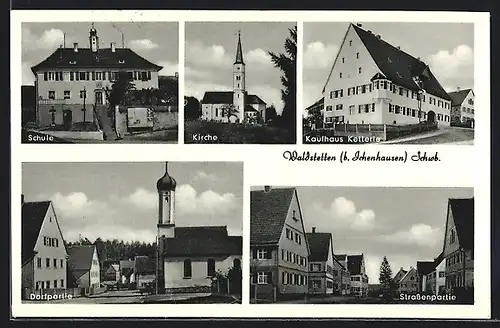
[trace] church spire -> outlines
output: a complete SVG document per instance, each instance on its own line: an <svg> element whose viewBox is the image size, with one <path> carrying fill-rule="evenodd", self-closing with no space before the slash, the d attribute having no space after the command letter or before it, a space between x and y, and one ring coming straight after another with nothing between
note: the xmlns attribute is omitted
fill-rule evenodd
<svg viewBox="0 0 500 328"><path fill-rule="evenodd" d="M233 64L244 64L243 60L243 56L242 49L241 40L240 31L238 31L238 41L236 55L235 63Z"/></svg>

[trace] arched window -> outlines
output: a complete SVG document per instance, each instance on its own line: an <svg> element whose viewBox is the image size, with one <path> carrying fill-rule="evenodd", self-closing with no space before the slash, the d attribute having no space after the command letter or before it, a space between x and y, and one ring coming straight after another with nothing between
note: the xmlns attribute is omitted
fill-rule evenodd
<svg viewBox="0 0 500 328"><path fill-rule="evenodd" d="M184 278L191 278L192 276L192 268L191 261L188 259L187 258L184 262Z"/></svg>
<svg viewBox="0 0 500 328"><path fill-rule="evenodd" d="M237 269L241 269L241 260L239 259L234 259L233 262L233 268Z"/></svg>
<svg viewBox="0 0 500 328"><path fill-rule="evenodd" d="M209 277L213 277L215 274L215 260L213 259L208 259L207 262L207 276Z"/></svg>

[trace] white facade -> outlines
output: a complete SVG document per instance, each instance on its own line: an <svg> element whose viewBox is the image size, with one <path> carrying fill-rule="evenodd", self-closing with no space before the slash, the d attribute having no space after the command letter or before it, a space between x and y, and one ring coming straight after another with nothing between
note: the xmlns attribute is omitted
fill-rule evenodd
<svg viewBox="0 0 500 328"><path fill-rule="evenodd" d="M453 118L462 123L465 123L470 121L474 121L475 114L474 111L474 104L475 96L473 91L471 88L461 104L454 106L452 113Z"/></svg>
<svg viewBox="0 0 500 328"><path fill-rule="evenodd" d="M67 288L67 275L66 270L68 254L64 245L63 236L57 221L55 212L52 203L50 203L39 233L34 249L35 254L33 276L34 274L34 289L46 289Z"/></svg>
<svg viewBox="0 0 500 328"><path fill-rule="evenodd" d="M351 24L347 31L325 87L324 94L324 103L323 112L324 122L327 126L335 122L344 122L352 124L393 124L398 125L419 123L417 93L395 84L387 80L381 80L380 82L370 81L377 73L382 73ZM449 126L450 122L451 101L442 99L424 92L422 98L421 108L422 114L420 121L431 120L435 113L435 120L440 125Z"/></svg>
<svg viewBox="0 0 500 328"><path fill-rule="evenodd" d="M94 247L94 251L90 271L90 287L99 287L100 283L100 264L97 251L97 247Z"/></svg>

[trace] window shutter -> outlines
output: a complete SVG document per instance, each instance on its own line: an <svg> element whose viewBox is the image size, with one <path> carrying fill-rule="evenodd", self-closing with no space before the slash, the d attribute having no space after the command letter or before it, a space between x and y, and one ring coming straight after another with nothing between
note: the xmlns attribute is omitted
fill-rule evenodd
<svg viewBox="0 0 500 328"><path fill-rule="evenodd" d="M257 259L257 250L255 247L252 252L253 252L253 259Z"/></svg>
<svg viewBox="0 0 500 328"><path fill-rule="evenodd" d="M271 259L272 257L272 249L267 249L266 255L266 259Z"/></svg>
<svg viewBox="0 0 500 328"><path fill-rule="evenodd" d="M268 272L266 273L267 275L267 283L271 284L272 282L272 272Z"/></svg>

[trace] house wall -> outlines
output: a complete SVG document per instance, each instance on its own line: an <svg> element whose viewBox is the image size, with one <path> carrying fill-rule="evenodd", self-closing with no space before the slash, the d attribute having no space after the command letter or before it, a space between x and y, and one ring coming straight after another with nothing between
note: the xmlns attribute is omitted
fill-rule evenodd
<svg viewBox="0 0 500 328"><path fill-rule="evenodd" d="M375 84L369 81L373 76L380 71L366 48L352 26L350 26L333 67L331 75L325 88L324 96L325 98L323 110L324 122L328 123L329 117L339 117L340 120L353 124L413 124L419 122L418 116L411 116L389 112L389 103L407 108L418 110L418 102L416 97L412 98L411 90L408 97L399 95L399 86L396 87L396 93L386 90L374 88ZM433 110L436 114L436 119L438 118L437 114L443 114L443 120L439 120L437 124L449 126L450 118L451 102L438 98L448 104L446 108L431 104L429 98L436 98L436 105L438 101L436 97L425 93L425 100L422 104L422 111L427 112ZM372 84L372 91L348 95L348 88L360 86ZM359 105L374 104L375 110L370 109L368 113L364 112L358 113ZM343 97L336 98L332 91L343 89ZM342 104L342 110L336 110L336 106ZM331 111L326 110L328 106L333 106ZM350 106L354 106L354 111L350 110Z"/></svg>
<svg viewBox="0 0 500 328"><path fill-rule="evenodd" d="M174 127L178 125L178 112L174 111L173 107L169 108L169 111L157 111L155 107L153 107L153 131L166 129ZM124 135L129 133L127 118L128 120L127 107L123 107L117 106L115 109L116 126L115 127L119 135ZM145 107L151 107L149 106L142 106Z"/></svg>
<svg viewBox="0 0 500 328"><path fill-rule="evenodd" d="M36 283L39 282L39 289L41 289L41 282L44 282L44 288L47 289L47 282L50 282L50 288L54 288L54 281L57 281L57 288L66 287L67 281L67 277L66 268L68 255L64 245L64 239L61 233L52 204L51 204L48 209L41 227L39 235L35 244L34 250L36 254L34 260L34 274L33 278L34 284L33 288L36 288ZM44 245L44 237L57 238L58 242L58 247L48 246ZM41 267L38 266L38 258L41 262ZM46 265L47 259L49 259L49 266ZM56 266L54 266L54 260L56 260Z"/></svg>
<svg viewBox="0 0 500 328"><path fill-rule="evenodd" d="M76 282L77 286L82 288L86 288L90 287L90 271L86 271L85 273L78 278ZM78 271L75 271L75 273L78 273Z"/></svg>
<svg viewBox="0 0 500 328"><path fill-rule="evenodd" d="M192 267L192 274L191 278L184 278L184 261L187 258L181 257L169 257L164 260L165 284L165 288L182 288L204 286L211 287L212 278L208 276L208 269L207 262L210 257L189 257ZM220 271L226 274L231 267L232 269L235 258L241 261L242 255L232 255L230 256L212 257L215 262L215 271Z"/></svg>
<svg viewBox="0 0 500 328"><path fill-rule="evenodd" d="M309 263L309 294L323 294L323 295L327 294L327 289L326 262L319 262L315 261ZM331 277L329 277L329 280L332 281ZM320 271L316 271L317 268ZM315 284L320 284L318 285Z"/></svg>
<svg viewBox="0 0 500 328"><path fill-rule="evenodd" d="M156 277L155 274L137 274L137 288L145 287L146 286L154 281Z"/></svg>
<svg viewBox="0 0 500 328"><path fill-rule="evenodd" d="M90 271L90 287L98 287L100 284L100 265L98 256L97 251L97 250L94 246L94 252L91 266Z"/></svg>
<svg viewBox="0 0 500 328"><path fill-rule="evenodd" d="M203 103L202 106L202 119L205 120L212 120L216 121L227 122L227 118L223 116L223 107L229 105L227 104L207 104Z"/></svg>
<svg viewBox="0 0 500 328"><path fill-rule="evenodd" d="M22 266L22 288L33 289L34 285L34 261L32 260Z"/></svg>
<svg viewBox="0 0 500 328"><path fill-rule="evenodd" d="M436 275L435 290L437 296L443 289L444 292L445 282L445 281L446 261L443 259L436 268Z"/></svg>
<svg viewBox="0 0 500 328"><path fill-rule="evenodd" d="M399 282L399 286L398 289L399 293L403 293L407 294L416 293L418 290L418 278L417 271L413 268L410 269L410 270L403 279Z"/></svg>
<svg viewBox="0 0 500 328"><path fill-rule="evenodd" d="M474 120L475 113L474 112L474 101L475 99L474 94L472 90L470 90L468 94L462 103L462 104L455 106L453 106L452 113L452 119L457 122L465 122L469 121Z"/></svg>

